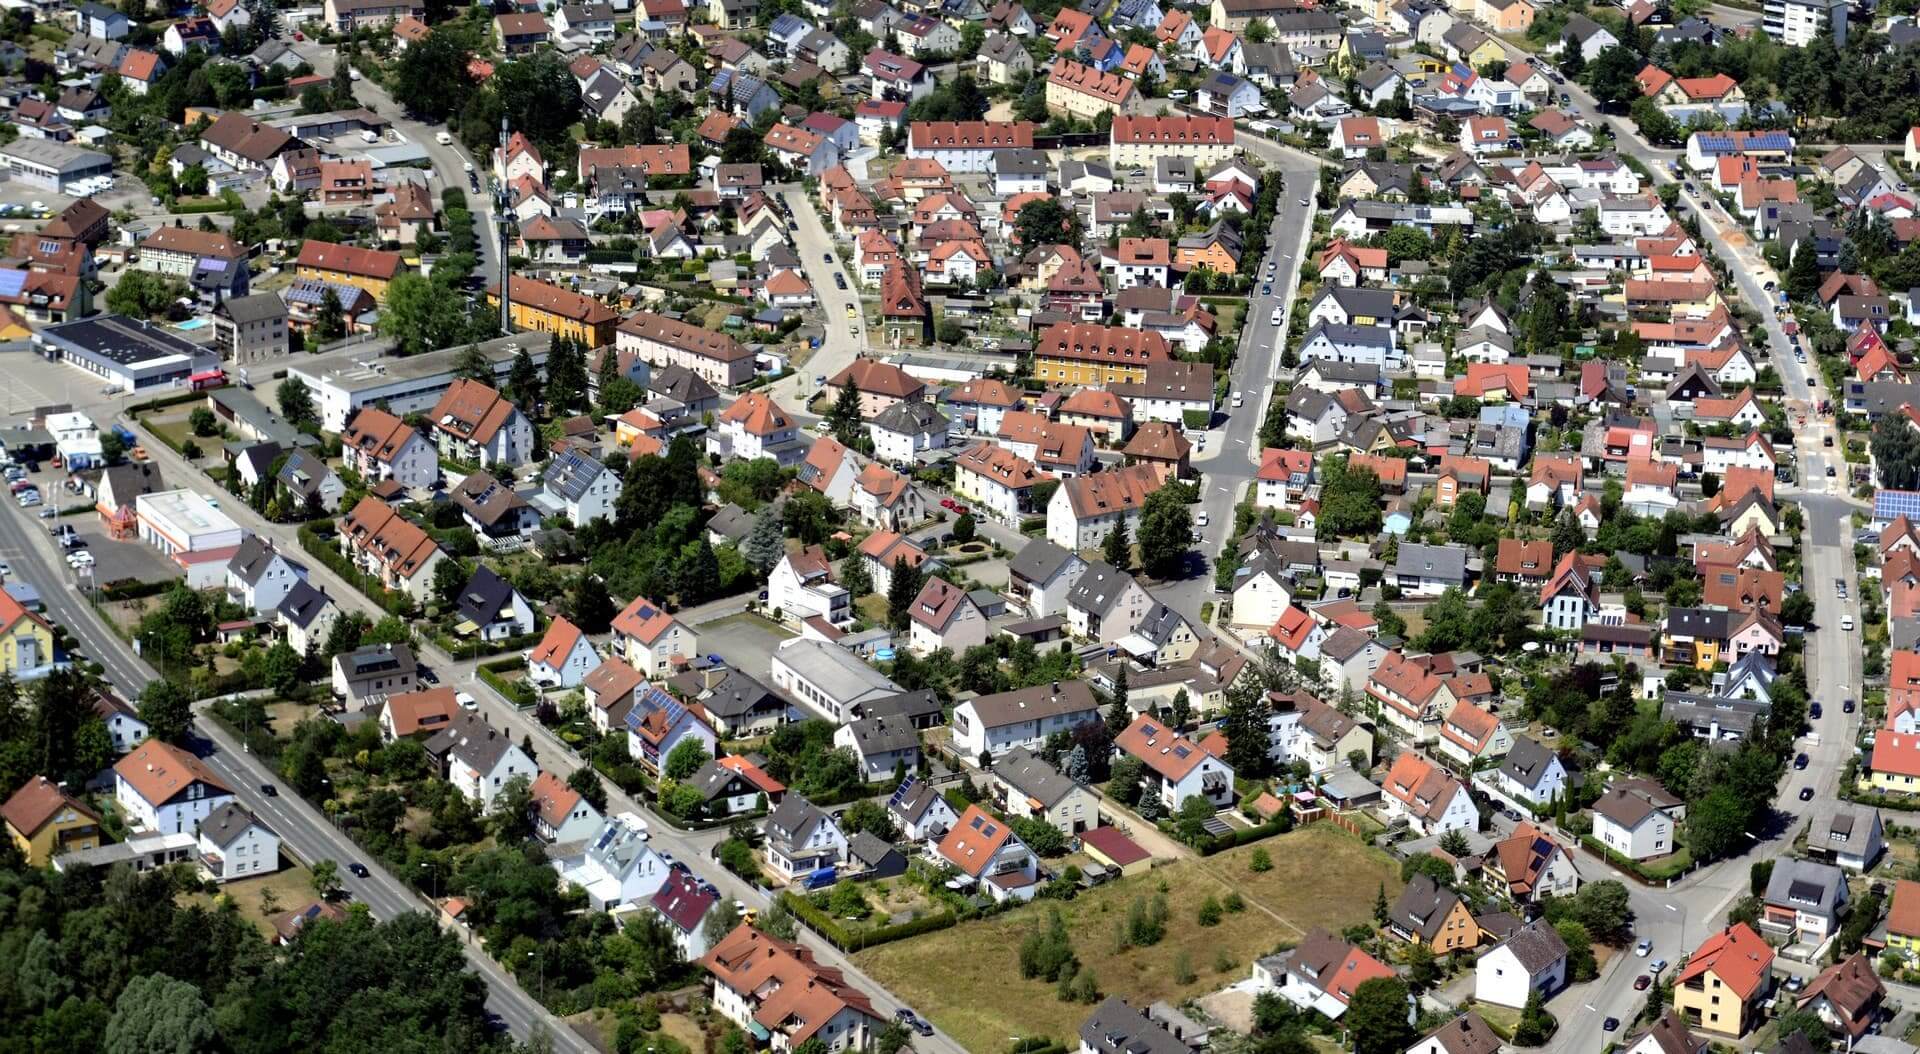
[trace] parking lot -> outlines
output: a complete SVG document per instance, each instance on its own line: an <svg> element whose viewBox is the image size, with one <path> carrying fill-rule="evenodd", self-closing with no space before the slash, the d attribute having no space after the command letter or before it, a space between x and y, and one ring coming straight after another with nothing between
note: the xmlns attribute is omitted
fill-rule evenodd
<svg viewBox="0 0 1920 1054"><path fill-rule="evenodd" d="M771 656L777 645L795 636L762 617L742 612L695 626L702 652L727 656L731 665L766 684L771 684Z"/></svg>

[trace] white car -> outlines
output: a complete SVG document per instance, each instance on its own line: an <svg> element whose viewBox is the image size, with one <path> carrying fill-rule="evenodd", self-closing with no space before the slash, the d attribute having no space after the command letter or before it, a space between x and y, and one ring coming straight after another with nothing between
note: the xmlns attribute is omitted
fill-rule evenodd
<svg viewBox="0 0 1920 1054"><path fill-rule="evenodd" d="M1236 409L1241 407L1243 403L1243 393L1239 392L1235 392L1232 399L1232 406Z"/></svg>
<svg viewBox="0 0 1920 1054"><path fill-rule="evenodd" d="M1206 510L1202 509L1195 513L1193 522L1198 526L1203 528L1209 526L1210 515Z"/></svg>
<svg viewBox="0 0 1920 1054"><path fill-rule="evenodd" d="M82 550L69 554L66 561L75 568L93 565L94 559L91 553L85 550Z"/></svg>

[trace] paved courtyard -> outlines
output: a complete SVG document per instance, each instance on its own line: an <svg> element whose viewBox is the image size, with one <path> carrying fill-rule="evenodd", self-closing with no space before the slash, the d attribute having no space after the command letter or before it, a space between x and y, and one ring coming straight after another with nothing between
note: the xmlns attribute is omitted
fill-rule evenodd
<svg viewBox="0 0 1920 1054"><path fill-rule="evenodd" d="M780 643L796 635L759 616L743 612L696 625L701 653L725 655L733 666L766 684L771 685L771 656Z"/></svg>

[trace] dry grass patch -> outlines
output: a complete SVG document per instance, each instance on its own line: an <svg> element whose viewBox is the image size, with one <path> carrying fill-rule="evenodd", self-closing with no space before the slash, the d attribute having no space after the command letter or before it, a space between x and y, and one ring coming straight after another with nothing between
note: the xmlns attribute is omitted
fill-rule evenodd
<svg viewBox="0 0 1920 1054"><path fill-rule="evenodd" d="M224 884L217 895L197 893L181 897L183 903L198 903L217 910L221 900L231 900L241 916L271 941L276 935L267 916L273 913L302 907L318 899L311 882L311 873L307 868L290 862L280 870L270 875L238 880ZM261 902L270 890L275 902L272 912L261 912Z"/></svg>
<svg viewBox="0 0 1920 1054"><path fill-rule="evenodd" d="M1390 898L1398 893L1397 870L1385 855L1332 828L1312 828L1263 842L1275 869L1257 875L1246 868L1252 846L1206 860L1184 860L1098 888L1066 903L1042 902L988 919L864 951L854 956L857 964L976 1054L1005 1051L1010 1036L1041 1035L1068 1041L1090 1008L1057 999L1052 983L1021 978L1017 956L1021 942L1057 908L1062 914L1080 962L1097 977L1102 992L1121 995L1140 1005L1162 999L1177 1003L1245 977L1253 959L1299 940L1294 927L1341 926L1370 918L1375 890L1384 882ZM1136 897L1152 899L1163 887L1169 911L1165 939L1151 947L1116 950L1116 938ZM1238 890L1248 903L1215 927L1200 927L1195 920L1202 901ZM1194 978L1180 981L1182 962ZM1219 958L1230 964L1223 972L1214 969Z"/></svg>

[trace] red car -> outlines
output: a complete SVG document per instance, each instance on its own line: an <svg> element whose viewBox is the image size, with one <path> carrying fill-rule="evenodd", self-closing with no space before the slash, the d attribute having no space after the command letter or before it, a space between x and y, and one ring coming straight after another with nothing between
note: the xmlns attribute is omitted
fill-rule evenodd
<svg viewBox="0 0 1920 1054"><path fill-rule="evenodd" d="M956 500L950 497L941 499L940 503L941 507L950 510L954 509L957 504Z"/></svg>
<svg viewBox="0 0 1920 1054"><path fill-rule="evenodd" d="M970 515L970 509L967 505L956 503L949 508L958 516Z"/></svg>
<svg viewBox="0 0 1920 1054"><path fill-rule="evenodd" d="M1646 990L1651 984L1651 976L1643 974L1636 977L1633 986L1636 991Z"/></svg>

